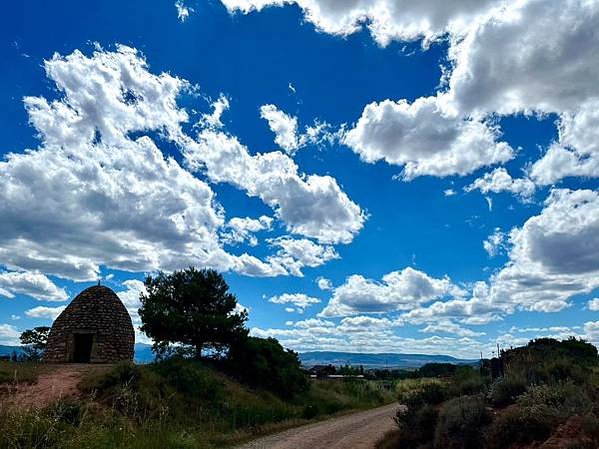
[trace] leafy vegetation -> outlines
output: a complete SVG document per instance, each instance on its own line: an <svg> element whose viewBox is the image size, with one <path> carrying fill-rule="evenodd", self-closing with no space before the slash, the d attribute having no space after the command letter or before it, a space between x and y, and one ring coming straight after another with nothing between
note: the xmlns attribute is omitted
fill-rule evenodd
<svg viewBox="0 0 599 449"><path fill-rule="evenodd" d="M217 271L189 269L168 274L160 273L145 280L146 292L141 295L142 330L155 341L156 362L147 365L119 364L111 370L84 379L78 387L86 394L81 400L62 401L43 409L31 411L0 407L0 447L19 448L124 448L128 449L179 448L213 448L240 441L250 436L347 410L373 407L393 402L394 394L382 383L353 378L341 382L310 381L302 370L297 353L283 348L277 340L249 337L245 324L247 313L237 311L237 301L222 276ZM4 373L0 365L0 380L11 381L11 372ZM41 330L27 341L33 345Z"/></svg>
<svg viewBox="0 0 599 449"><path fill-rule="evenodd" d="M252 388L238 382L214 368L212 363L191 358L176 357L146 365L120 364L110 371L85 379L79 387L86 393L80 400L62 401L45 409L29 411L0 409L0 447L21 448L125 448L129 449L178 448L212 448L240 442L249 437L294 425L323 416L354 409L370 408L392 402L394 394L373 381L332 382L316 380L292 398L285 399L263 388Z"/></svg>
<svg viewBox="0 0 599 449"><path fill-rule="evenodd" d="M48 338L50 331L50 327L44 326L40 326L32 329L25 330L20 336L20 340L22 345L22 350L28 360L37 361L41 360L42 355L47 343Z"/></svg>
<svg viewBox="0 0 599 449"><path fill-rule="evenodd" d="M207 355L218 355L227 350L234 344L247 337L248 331L244 326L247 316L245 311L236 312L237 301L235 295L229 292L229 287L221 274L211 269L198 270L192 267L191 268L167 274L159 272L157 276L148 276L145 281L146 292L140 295L142 305L138 312L143 323L141 328L155 343L155 347L159 353L167 353L172 344L179 344L178 348L188 349L198 360Z"/></svg>
<svg viewBox="0 0 599 449"><path fill-rule="evenodd" d="M251 386L264 388L280 396L288 398L305 391L308 386L307 378L301 370L299 357L295 352L284 349L276 339L271 338L265 339L253 337L249 337L232 346L228 356L227 369L232 375Z"/></svg>
<svg viewBox="0 0 599 449"><path fill-rule="evenodd" d="M2 385L6 386L8 384L33 383L37 378L39 364L35 362L27 362L13 363L6 361L0 361L0 393L2 389Z"/></svg>
<svg viewBox="0 0 599 449"><path fill-rule="evenodd" d="M398 401L405 406L399 409L395 418L398 430L388 433L378 445L378 449L475 449L500 449L537 447L541 443L553 438L550 447L569 448L599 448L599 360L596 347L586 342L573 338L562 341L544 338L532 341L526 346L505 351L495 363L501 363L503 376L491 381L486 372L466 367L427 367L427 372L437 374L442 378L400 381L397 387ZM450 379L446 374L452 372Z"/></svg>

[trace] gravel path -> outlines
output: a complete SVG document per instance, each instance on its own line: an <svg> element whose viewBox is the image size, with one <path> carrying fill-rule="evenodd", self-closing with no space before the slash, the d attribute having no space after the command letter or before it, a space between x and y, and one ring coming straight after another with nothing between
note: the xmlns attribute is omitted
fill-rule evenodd
<svg viewBox="0 0 599 449"><path fill-rule="evenodd" d="M391 418L399 406L394 404L375 409L348 415L322 422L308 425L286 431L253 441L237 448L239 449L373 449L376 442L388 431L394 428L394 424Z"/></svg>

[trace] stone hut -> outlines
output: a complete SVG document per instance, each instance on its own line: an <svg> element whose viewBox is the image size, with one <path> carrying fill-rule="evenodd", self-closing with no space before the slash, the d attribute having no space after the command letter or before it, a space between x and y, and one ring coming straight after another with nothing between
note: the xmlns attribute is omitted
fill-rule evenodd
<svg viewBox="0 0 599 449"><path fill-rule="evenodd" d="M134 330L129 313L117 295L108 287L98 285L87 288L78 295L74 299L56 319L51 329L43 358L45 362L105 363L113 363L133 360L135 336Z"/></svg>

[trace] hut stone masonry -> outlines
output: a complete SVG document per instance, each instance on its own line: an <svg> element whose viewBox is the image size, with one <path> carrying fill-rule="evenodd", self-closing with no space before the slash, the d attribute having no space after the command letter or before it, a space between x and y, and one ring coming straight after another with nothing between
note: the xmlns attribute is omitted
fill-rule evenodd
<svg viewBox="0 0 599 449"><path fill-rule="evenodd" d="M134 351L135 335L130 315L118 296L108 287L98 285L87 288L76 297L56 319L49 334L48 341L43 358L45 362L64 363L72 362L79 363L113 363L133 360Z"/></svg>

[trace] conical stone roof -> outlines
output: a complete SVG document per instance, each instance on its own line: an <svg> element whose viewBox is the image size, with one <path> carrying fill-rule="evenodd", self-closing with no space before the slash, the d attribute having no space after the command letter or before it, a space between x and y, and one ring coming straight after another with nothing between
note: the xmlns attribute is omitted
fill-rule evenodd
<svg viewBox="0 0 599 449"><path fill-rule="evenodd" d="M107 287L98 285L87 288L78 295L74 299L56 319L50 332L44 356L44 362L60 362L87 361L91 363L115 363L121 361L133 360L134 351L135 335L130 315L116 293Z"/></svg>

